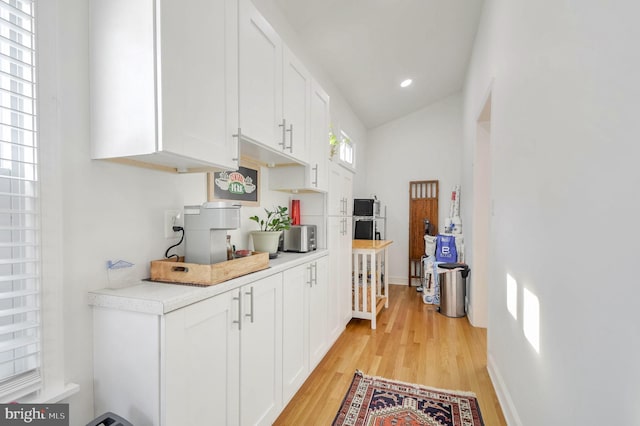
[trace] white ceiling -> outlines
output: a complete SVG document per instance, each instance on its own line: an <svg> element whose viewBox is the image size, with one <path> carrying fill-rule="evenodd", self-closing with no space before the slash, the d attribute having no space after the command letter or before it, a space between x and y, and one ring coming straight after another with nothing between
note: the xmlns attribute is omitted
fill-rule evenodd
<svg viewBox="0 0 640 426"><path fill-rule="evenodd" d="M405 115L462 89L482 6L483 0L275 0L312 54L328 73L368 129ZM406 78L412 78L414 82L409 88L401 89L399 83Z"/></svg>

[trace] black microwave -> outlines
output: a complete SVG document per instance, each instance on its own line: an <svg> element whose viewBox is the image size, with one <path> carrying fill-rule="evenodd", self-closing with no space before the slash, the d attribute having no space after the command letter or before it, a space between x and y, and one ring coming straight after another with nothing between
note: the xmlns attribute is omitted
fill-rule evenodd
<svg viewBox="0 0 640 426"><path fill-rule="evenodd" d="M353 216L380 216L380 205L378 200L372 199L354 199L353 206Z"/></svg>

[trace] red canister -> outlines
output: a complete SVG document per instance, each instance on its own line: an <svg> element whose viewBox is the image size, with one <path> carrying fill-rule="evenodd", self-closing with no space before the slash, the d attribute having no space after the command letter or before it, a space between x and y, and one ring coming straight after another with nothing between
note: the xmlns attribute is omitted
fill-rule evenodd
<svg viewBox="0 0 640 426"><path fill-rule="evenodd" d="M292 225L299 225L300 223L300 200L292 200L291 207L291 213Z"/></svg>

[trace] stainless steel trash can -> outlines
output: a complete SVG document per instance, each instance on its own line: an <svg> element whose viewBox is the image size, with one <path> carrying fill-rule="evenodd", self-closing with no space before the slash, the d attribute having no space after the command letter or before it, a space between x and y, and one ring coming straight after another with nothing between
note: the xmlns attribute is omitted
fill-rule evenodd
<svg viewBox="0 0 640 426"><path fill-rule="evenodd" d="M440 299L439 313L449 317L462 317L466 315L465 305L466 289L466 280L470 271L469 267L465 264L459 263L443 263L438 265L438 268L447 270L439 275Z"/></svg>

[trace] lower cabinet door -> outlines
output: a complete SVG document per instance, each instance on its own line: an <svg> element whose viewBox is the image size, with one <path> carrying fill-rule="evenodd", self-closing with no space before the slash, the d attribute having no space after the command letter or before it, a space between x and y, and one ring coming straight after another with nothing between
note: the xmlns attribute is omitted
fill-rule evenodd
<svg viewBox="0 0 640 426"><path fill-rule="evenodd" d="M283 403L286 404L304 382L309 372L307 337L307 323L306 294L311 284L310 278L311 270L311 264L305 264L286 270L283 274L283 395Z"/></svg>
<svg viewBox="0 0 640 426"><path fill-rule="evenodd" d="M309 361L310 369L314 369L326 353L328 343L329 325L327 320L328 314L328 257L323 257L313 262L311 271L312 277L312 285L308 287L308 310L309 326L308 330L309 338Z"/></svg>
<svg viewBox="0 0 640 426"><path fill-rule="evenodd" d="M352 243L352 217L345 217L345 232L340 241L340 247L341 253L339 267L339 296L342 316L341 329L343 330L352 318Z"/></svg>
<svg viewBox="0 0 640 426"><path fill-rule="evenodd" d="M343 247L345 228L345 217L330 216L328 219L328 246L330 253L329 258L330 266L329 271L328 294L328 305L327 324L329 336L329 341L334 342L338 338L344 329L344 301L343 301L345 293L344 286L347 285L347 289L350 293L350 285L344 282L344 269L342 265L345 263L344 255L350 256L350 254L346 254ZM350 294L347 302L350 303Z"/></svg>
<svg viewBox="0 0 640 426"><path fill-rule="evenodd" d="M238 314L238 305L233 303L230 294L223 294L194 304L167 314L164 318L165 336L164 348L165 358L162 368L164 372L165 382L162 387L164 391L164 400L161 405L165 411L163 425L190 425L195 426L220 424L237 426L239 413L238 387L240 359L240 336L237 325L233 323Z"/></svg>
<svg viewBox="0 0 640 426"><path fill-rule="evenodd" d="M276 274L240 288L242 303L240 339L240 425L270 425L281 411L282 405L282 274Z"/></svg>

